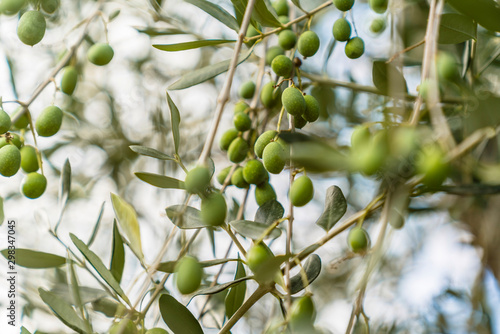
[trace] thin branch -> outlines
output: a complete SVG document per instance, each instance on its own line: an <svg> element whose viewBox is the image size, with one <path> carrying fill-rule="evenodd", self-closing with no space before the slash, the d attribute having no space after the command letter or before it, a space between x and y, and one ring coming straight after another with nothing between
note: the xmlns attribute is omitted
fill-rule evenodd
<svg viewBox="0 0 500 334"><path fill-rule="evenodd" d="M425 43L425 39L423 39L423 40L402 50L401 50L395 54L388 60L387 59L386 63L390 63L396 59L403 54L412 50L424 44Z"/></svg>

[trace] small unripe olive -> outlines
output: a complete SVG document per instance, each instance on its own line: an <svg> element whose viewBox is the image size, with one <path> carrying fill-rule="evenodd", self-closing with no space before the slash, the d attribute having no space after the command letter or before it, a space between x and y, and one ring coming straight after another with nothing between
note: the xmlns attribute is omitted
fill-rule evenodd
<svg viewBox="0 0 500 334"><path fill-rule="evenodd" d="M335 39L342 42L347 41L349 40L351 33L351 26L348 20L344 18L340 18L335 21L335 22L333 26L332 32Z"/></svg>
<svg viewBox="0 0 500 334"><path fill-rule="evenodd" d="M68 66L63 69L63 76L62 76L60 88L62 92L68 95L72 95L76 87L78 79L78 74L74 66Z"/></svg>
<svg viewBox="0 0 500 334"><path fill-rule="evenodd" d="M44 17L42 13L38 11L26 11L21 17L18 23L17 32L18 37L24 44L32 46L40 42L43 38L45 33L46 27L46 22Z"/></svg>
<svg viewBox="0 0 500 334"><path fill-rule="evenodd" d="M61 126L63 118L63 113L61 109L56 106L49 106L42 111L36 120L35 127L38 134L43 137L48 137L52 136L58 132Z"/></svg>
<svg viewBox="0 0 500 334"><path fill-rule="evenodd" d="M110 45L106 43L96 43L90 47L87 53L87 57L90 62L96 65L101 66L107 65L112 59L114 55L114 51Z"/></svg>
<svg viewBox="0 0 500 334"><path fill-rule="evenodd" d="M354 169L360 171L369 176L375 174L384 164L389 153L388 139L386 131L379 131L370 141L367 145L360 147L351 151L352 156L351 156Z"/></svg>
<svg viewBox="0 0 500 334"><path fill-rule="evenodd" d="M2 0L0 3L0 14L13 15L19 12L24 6L26 2L26 0Z"/></svg>
<svg viewBox="0 0 500 334"><path fill-rule="evenodd" d="M27 145L20 149L21 157L21 168L27 173L36 172L39 168L39 167L36 150L33 146Z"/></svg>
<svg viewBox="0 0 500 334"><path fill-rule="evenodd" d="M231 178L231 183L238 188L244 189L249 187L249 183L245 180L243 173L243 167L240 167L240 166L236 168Z"/></svg>
<svg viewBox="0 0 500 334"><path fill-rule="evenodd" d="M436 145L430 145L423 148L418 154L416 160L416 168L418 173L423 175L422 183L429 187L435 186L439 186L446 178L448 174L450 169L449 165L445 160L445 155L441 149Z"/></svg>
<svg viewBox="0 0 500 334"><path fill-rule="evenodd" d="M313 184L309 177L304 175L294 180L290 189L290 200L293 205L297 207L300 207L305 205L313 199L314 193L314 189Z"/></svg>
<svg viewBox="0 0 500 334"><path fill-rule="evenodd" d="M153 328L148 330L147 330L145 334L168 334L168 333L165 329L159 328Z"/></svg>
<svg viewBox="0 0 500 334"><path fill-rule="evenodd" d="M12 133L11 132L12 137L7 141L6 137L0 137L0 148L1 148L9 144L13 144L14 145L19 149L21 149L24 143L24 141L18 134Z"/></svg>
<svg viewBox="0 0 500 334"><path fill-rule="evenodd" d="M188 172L185 178L185 187L186 191L193 194L202 192L209 186L210 182L210 173L207 167L197 166Z"/></svg>
<svg viewBox="0 0 500 334"><path fill-rule="evenodd" d="M29 124L29 120L27 114L28 110L25 111L19 118L19 119L12 124L15 129L22 129L26 128ZM19 113L23 112L23 107L17 107L12 116L12 119L16 118L16 117Z"/></svg>
<svg viewBox="0 0 500 334"><path fill-rule="evenodd" d="M245 99L251 99L254 95L256 87L255 82L251 81L247 81L240 86L239 93L240 96Z"/></svg>
<svg viewBox="0 0 500 334"><path fill-rule="evenodd" d="M362 56L364 52L364 41L359 37L354 37L347 42L345 46L345 53L348 58L352 59L356 59Z"/></svg>
<svg viewBox="0 0 500 334"><path fill-rule="evenodd" d="M301 55L305 57L310 57L315 55L319 48L320 44L320 40L317 34L313 31L309 30L301 34L298 40L298 50Z"/></svg>
<svg viewBox="0 0 500 334"><path fill-rule="evenodd" d="M254 26L250 24L247 29L246 37L251 38L249 37L254 37L260 35L259 31L256 30ZM247 46L252 46L254 43L255 45L256 40L252 40L248 42L247 41Z"/></svg>
<svg viewBox="0 0 500 334"><path fill-rule="evenodd" d="M353 0L333 0L334 5L341 11L346 11L350 10L353 6L355 1Z"/></svg>
<svg viewBox="0 0 500 334"><path fill-rule="evenodd" d="M177 287L179 291L183 294L189 294L197 290L200 286L203 274L203 269L197 259L191 256L185 256L179 260L175 268L176 282Z"/></svg>
<svg viewBox="0 0 500 334"><path fill-rule="evenodd" d="M367 233L363 228L359 227L354 227L349 231L348 238L348 244L352 251L355 252L360 252L364 251L368 248L369 244L369 238Z"/></svg>
<svg viewBox="0 0 500 334"><path fill-rule="evenodd" d="M235 129L230 129L223 133L223 134L220 139L219 144L220 149L224 151L227 151L230 145L233 141L233 140L237 138L239 134L239 131Z"/></svg>
<svg viewBox="0 0 500 334"><path fill-rule="evenodd" d="M313 327L316 316L316 312L312 298L310 295L306 295L294 301L290 310L289 318L289 322L292 329L296 332L303 332L306 330L310 331Z"/></svg>
<svg viewBox="0 0 500 334"><path fill-rule="evenodd" d="M228 158L231 162L235 163L239 163L243 161L246 157L248 153L249 148L248 144L243 138L239 137L238 137L231 143L228 149Z"/></svg>
<svg viewBox="0 0 500 334"><path fill-rule="evenodd" d="M293 120L294 122L294 127L298 129L302 129L307 123L307 120L304 119L303 116L299 115L298 116L294 116Z"/></svg>
<svg viewBox="0 0 500 334"><path fill-rule="evenodd" d="M439 52L437 59L437 71L439 78L451 81L455 79L458 75L458 69L456 61L454 57L450 53L446 52Z"/></svg>
<svg viewBox="0 0 500 334"><path fill-rule="evenodd" d="M223 224L225 220L227 212L227 206L224 197L221 193L217 192L213 192L206 197L202 199L201 206L200 216L203 222L211 226L218 226Z"/></svg>
<svg viewBox="0 0 500 334"><path fill-rule="evenodd" d="M386 27L386 23L385 19L381 18L377 18L373 20L370 25L370 29L373 33L377 34L382 32L385 28Z"/></svg>
<svg viewBox="0 0 500 334"><path fill-rule="evenodd" d="M278 43L284 50L288 50L292 49L295 45L297 41L297 37L295 33L291 30L284 30L279 33L278 38Z"/></svg>
<svg viewBox="0 0 500 334"><path fill-rule="evenodd" d="M286 153L282 145L277 142L271 142L264 148L263 155L263 159L265 168L271 173L275 174L279 174L283 169L285 165L287 157Z"/></svg>
<svg viewBox="0 0 500 334"><path fill-rule="evenodd" d="M303 114L306 108L306 102L302 93L300 90L294 87L288 87L283 91L282 98L282 102L285 109L288 113L294 116L299 116Z"/></svg>
<svg viewBox="0 0 500 334"><path fill-rule="evenodd" d="M250 184L254 184L256 185L260 184L265 181L268 177L267 171L261 161L256 159L248 161L243 169L243 176L246 182Z"/></svg>
<svg viewBox="0 0 500 334"><path fill-rule="evenodd" d="M369 0L369 4L372 10L377 13L381 14L385 13L388 7L388 0Z"/></svg>
<svg viewBox="0 0 500 334"><path fill-rule="evenodd" d="M0 134L3 134L7 132L11 128L11 124L12 125L10 116L2 109L0 109Z"/></svg>
<svg viewBox="0 0 500 334"><path fill-rule="evenodd" d="M395 127L391 133L390 147L391 155L398 157L406 158L411 155L418 146L418 142L419 140L418 135L414 127L404 126Z"/></svg>
<svg viewBox="0 0 500 334"><path fill-rule="evenodd" d="M234 107L234 113L242 112L246 112L250 107L249 106L246 102L242 101L240 101L236 103Z"/></svg>
<svg viewBox="0 0 500 334"><path fill-rule="evenodd" d="M271 65L272 62L276 56L280 55L284 55L284 49L279 46L273 46L269 48L266 53L266 63L267 65Z"/></svg>
<svg viewBox="0 0 500 334"><path fill-rule="evenodd" d="M272 200L276 200L276 194L271 184L267 182L265 182L256 186L255 191L255 198L258 205L261 206L267 202Z"/></svg>
<svg viewBox="0 0 500 334"><path fill-rule="evenodd" d="M368 127L364 125L357 125L359 126L354 127L353 131L351 135L351 146L353 150L358 150L364 148L362 147L368 146L370 141L371 135L370 131Z"/></svg>
<svg viewBox="0 0 500 334"><path fill-rule="evenodd" d="M217 181L222 185L229 174L229 173L231 170L232 166L228 166L220 171L217 175ZM229 180L229 184L227 185L231 185L231 180Z"/></svg>
<svg viewBox="0 0 500 334"><path fill-rule="evenodd" d="M58 9L59 5L59 0L42 0L41 2L41 6L43 10L47 13L51 14L55 12Z"/></svg>
<svg viewBox="0 0 500 334"><path fill-rule="evenodd" d="M305 95L304 99L306 103L306 107L303 115L303 118L309 122L313 122L317 120L319 117L320 111L320 107L319 103L316 98L311 95Z"/></svg>
<svg viewBox="0 0 500 334"><path fill-rule="evenodd" d="M120 321L120 322L113 324L109 331L109 334L135 334L137 333L137 329L134 323L131 319L125 318Z"/></svg>
<svg viewBox="0 0 500 334"><path fill-rule="evenodd" d="M24 178L22 182L22 192L24 196L31 199L35 199L39 197L43 194L45 190L47 185L47 181L44 175L34 172L27 174Z"/></svg>
<svg viewBox="0 0 500 334"><path fill-rule="evenodd" d="M251 128L252 124L251 118L246 113L242 112L237 112L233 117L233 121L235 128L239 131L243 132L248 130Z"/></svg>
<svg viewBox="0 0 500 334"><path fill-rule="evenodd" d="M275 106L279 100L280 94L280 90L278 87L275 91L275 82L268 82L262 88L260 96L262 104L267 108L271 108Z"/></svg>
<svg viewBox="0 0 500 334"><path fill-rule="evenodd" d="M254 150L257 157L262 158L263 153L264 149L278 133L274 130L268 130L261 134L257 139L254 146Z"/></svg>
<svg viewBox="0 0 500 334"><path fill-rule="evenodd" d="M19 150L16 146L11 144L8 144L0 148L0 174L6 177L14 176L19 170L21 163L21 155Z"/></svg>
<svg viewBox="0 0 500 334"><path fill-rule="evenodd" d="M291 59L284 55L279 55L273 59L271 66L273 71L279 76L281 76L285 78L289 78L293 69L293 63Z"/></svg>
<svg viewBox="0 0 500 334"><path fill-rule="evenodd" d="M248 251L246 261L249 268L254 272L255 272L267 261L273 257L272 253L267 247L260 243L255 245Z"/></svg>
<svg viewBox="0 0 500 334"><path fill-rule="evenodd" d="M289 9L288 5L287 0L276 0L272 2L272 6L275 10L278 16L287 15L288 15Z"/></svg>

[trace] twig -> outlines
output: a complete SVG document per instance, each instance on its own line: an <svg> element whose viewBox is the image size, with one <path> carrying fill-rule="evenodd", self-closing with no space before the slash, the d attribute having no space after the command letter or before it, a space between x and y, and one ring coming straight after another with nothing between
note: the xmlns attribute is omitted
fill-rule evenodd
<svg viewBox="0 0 500 334"><path fill-rule="evenodd" d="M423 40L402 50L401 50L395 54L388 60L387 59L386 63L390 63L403 54L412 50L424 44L425 43L425 39L423 39Z"/></svg>

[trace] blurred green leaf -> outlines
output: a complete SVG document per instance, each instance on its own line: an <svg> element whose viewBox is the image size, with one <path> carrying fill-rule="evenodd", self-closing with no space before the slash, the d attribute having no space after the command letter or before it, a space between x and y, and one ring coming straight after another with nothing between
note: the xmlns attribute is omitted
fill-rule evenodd
<svg viewBox="0 0 500 334"><path fill-rule="evenodd" d="M327 144L320 141L313 140L309 141L296 142L292 143L292 149L293 147L291 158L295 165L303 167L308 171L315 172L322 172L331 171L346 170L348 165L347 158L336 149Z"/></svg>
<svg viewBox="0 0 500 334"><path fill-rule="evenodd" d="M100 298L100 299L93 301L92 304L94 311L99 312L110 318L121 317L127 313L127 308L123 305L112 299L108 298Z"/></svg>
<svg viewBox="0 0 500 334"><path fill-rule="evenodd" d="M133 151L141 155L146 156L147 156L162 160L175 160L175 158L169 156L155 149L147 147L135 145L131 145L130 148Z"/></svg>
<svg viewBox="0 0 500 334"><path fill-rule="evenodd" d="M88 243L87 241L87 246L90 247L94 241L100 226L100 222L101 223L105 205L105 203L104 201L101 205L101 206L96 224L95 223L94 228L90 238L89 239Z"/></svg>
<svg viewBox="0 0 500 334"><path fill-rule="evenodd" d="M200 215L200 210L194 208L189 206L179 205L174 205L166 208L167 215L172 222L177 226L182 229L196 229L206 227L212 227L207 225L201 220Z"/></svg>
<svg viewBox="0 0 500 334"><path fill-rule="evenodd" d="M179 127L181 120L180 114L178 109L174 102L172 100L168 92L166 93L167 101L171 115L171 123L173 138L174 139L175 153L178 154L180 139Z"/></svg>
<svg viewBox="0 0 500 334"><path fill-rule="evenodd" d="M256 0L252 15L255 20L263 26L268 27L281 27L281 23L278 19L275 11L270 4L268 0Z"/></svg>
<svg viewBox="0 0 500 334"><path fill-rule="evenodd" d="M239 284L231 288L226 296L225 301L225 309L226 317L229 319L243 303L245 299L246 291L246 281L244 281ZM242 263L238 262L234 280L240 279L246 276L246 272Z"/></svg>
<svg viewBox="0 0 500 334"><path fill-rule="evenodd" d="M69 285L69 290L71 294L71 298L72 302L70 304L74 305L78 308L79 308L83 305L82 303L82 299L80 293L80 289L79 285L74 268L72 259L68 259L67 262L67 273Z"/></svg>
<svg viewBox="0 0 500 334"><path fill-rule="evenodd" d="M306 284L304 284L303 274L300 272L290 278L291 290L291 294L295 294L301 291L306 287L312 283L319 275L321 271L321 260L319 256L315 254L311 254L307 259L303 267L303 269L307 278Z"/></svg>
<svg viewBox="0 0 500 334"><path fill-rule="evenodd" d="M320 226L327 232L342 218L345 213L347 209L347 203L345 198L341 190L338 186L330 186L327 190L325 201L325 208L322 214L316 222L316 224Z"/></svg>
<svg viewBox="0 0 500 334"><path fill-rule="evenodd" d="M172 296L168 294L163 294L159 299L159 306L161 315L164 321L174 334L203 334L203 331L199 323L189 310Z"/></svg>
<svg viewBox="0 0 500 334"><path fill-rule="evenodd" d="M67 303L62 299L58 296L52 293L41 288L38 289L41 298L52 310L57 317L67 326L79 333L87 333L86 329L86 325L84 321L80 318L70 304Z"/></svg>
<svg viewBox="0 0 500 334"><path fill-rule="evenodd" d="M91 303L107 296L108 294L105 290L89 287L83 286L79 286L79 291L81 298L82 305L83 304ZM49 291L63 299L70 304L74 304L74 300L71 294L71 285L63 284L57 284Z"/></svg>
<svg viewBox="0 0 500 334"><path fill-rule="evenodd" d="M294 5L301 9L302 9L300 2L300 0L291 0Z"/></svg>
<svg viewBox="0 0 500 334"><path fill-rule="evenodd" d="M218 40L212 39L214 40L203 40L186 42L173 44L153 44L152 46L160 50L165 51L172 52L188 50L208 46L214 46L222 44L233 43L237 41L233 40Z"/></svg>
<svg viewBox="0 0 500 334"><path fill-rule="evenodd" d="M187 34L187 32L183 30L175 28L156 28L148 27L144 28L138 27L134 27L138 32L146 34L152 37L157 36L172 35L183 34Z"/></svg>
<svg viewBox="0 0 500 334"><path fill-rule="evenodd" d="M136 172L135 175L141 180L156 187L170 189L184 189L184 182L177 179L162 175L144 172Z"/></svg>
<svg viewBox="0 0 500 334"><path fill-rule="evenodd" d="M125 255L123 243L123 240L121 236L115 219L113 225L113 239L111 261L110 266L110 270L112 274L116 281L120 283L122 276L124 268L125 260Z"/></svg>
<svg viewBox="0 0 500 334"><path fill-rule="evenodd" d="M61 172L60 185L59 199L61 204L65 205L69 197L70 192L71 188L71 167L70 163L68 159L66 159Z"/></svg>
<svg viewBox="0 0 500 334"><path fill-rule="evenodd" d="M185 0L185 1L194 5L201 9L231 29L237 32L239 31L239 25L235 18L224 9L216 4L205 0Z"/></svg>
<svg viewBox="0 0 500 334"><path fill-rule="evenodd" d="M21 328L21 333L19 334L31 334L23 325Z"/></svg>
<svg viewBox="0 0 500 334"><path fill-rule="evenodd" d="M472 18L485 28L489 30L500 32L500 6L497 1L491 0L476 0L472 1L468 0L448 0L448 3L461 13Z"/></svg>
<svg viewBox="0 0 500 334"><path fill-rule="evenodd" d="M272 201L268 201L258 208L254 220L255 222L259 222L264 224L269 225L283 217L285 211L283 207L279 202L275 200L270 200Z"/></svg>
<svg viewBox="0 0 500 334"><path fill-rule="evenodd" d="M23 267L34 269L47 268L58 267L66 263L66 259L60 256L48 253L40 252L28 249L18 248L15 251L15 261L16 265ZM1 250L3 257L8 258L8 249Z"/></svg>
<svg viewBox="0 0 500 334"><path fill-rule="evenodd" d="M238 220L230 222L230 225L240 234L245 237L255 240L259 239L269 227L269 225L264 223L244 220ZM265 239L271 238L273 239L278 238L281 234L281 230L275 227L266 237Z"/></svg>
<svg viewBox="0 0 500 334"><path fill-rule="evenodd" d="M79 239L75 235L70 233L70 237L75 245L89 262L93 266L97 272L114 291L128 303L129 302L128 298L112 274L105 266L100 258L92 251Z"/></svg>
<svg viewBox="0 0 500 334"><path fill-rule="evenodd" d="M232 3L235 11L237 23L240 29L242 22L246 7L247 7L248 0L231 0ZM254 26L254 27L258 27L258 25L253 16L252 14L250 24Z"/></svg>
<svg viewBox="0 0 500 334"><path fill-rule="evenodd" d="M144 256L142 252L142 247L140 234L140 230L138 222L136 213L133 207L123 199L119 196L111 193L111 198L116 217L118 222L128 241L130 247L137 257L142 260Z"/></svg>
<svg viewBox="0 0 500 334"><path fill-rule="evenodd" d="M477 24L470 18L466 16L459 14L452 13L442 14L439 30L439 36L438 43L445 44L456 44L464 42L470 39L476 39L477 29Z"/></svg>
<svg viewBox="0 0 500 334"><path fill-rule="evenodd" d="M382 60L382 61L373 61L372 76L374 85L384 94L391 96L399 96L405 94L408 90L406 81L403 75L400 70L393 65Z"/></svg>
<svg viewBox="0 0 500 334"><path fill-rule="evenodd" d="M4 210L3 199L0 195L0 226L2 225L5 219Z"/></svg>
<svg viewBox="0 0 500 334"><path fill-rule="evenodd" d="M179 261L166 261L168 262L164 262L160 263L157 269L159 271L169 273L173 273L175 272L175 268L178 262ZM202 261L198 263L203 267L203 268L222 264L233 261L242 261L238 259L216 259L214 260Z"/></svg>
<svg viewBox="0 0 500 334"><path fill-rule="evenodd" d="M203 289L198 290L193 296L194 297L200 295L209 295L216 294L247 280L251 279L253 277L248 276L246 277L241 278L225 283L216 285L212 287L210 287Z"/></svg>

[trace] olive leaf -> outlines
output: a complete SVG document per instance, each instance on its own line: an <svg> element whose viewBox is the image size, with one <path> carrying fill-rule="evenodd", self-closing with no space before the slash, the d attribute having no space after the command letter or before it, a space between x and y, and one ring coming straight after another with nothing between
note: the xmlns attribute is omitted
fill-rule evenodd
<svg viewBox="0 0 500 334"><path fill-rule="evenodd" d="M152 37L156 36L173 35L187 34L187 32L186 31L175 28L156 28L148 27L144 28L138 27L132 27L135 29L140 33L143 33L147 35Z"/></svg>
<svg viewBox="0 0 500 334"><path fill-rule="evenodd" d="M2 225L5 219L4 209L3 200L3 199L0 195L0 226Z"/></svg>
<svg viewBox="0 0 500 334"><path fill-rule="evenodd" d="M235 286L231 287L225 298L225 309L226 317L229 319L243 303L245 299L246 291L246 282L242 281L241 283ZM235 281L239 279L244 278L246 274L243 264L240 262L238 262L236 271L234 279Z"/></svg>
<svg viewBox="0 0 500 334"><path fill-rule="evenodd" d="M195 229L202 228L208 226L200 219L200 210L194 208L189 206L179 205L174 205L166 208L166 213L169 219L177 226L182 229Z"/></svg>
<svg viewBox="0 0 500 334"><path fill-rule="evenodd" d="M188 50L208 46L216 46L222 44L233 43L237 41L233 40L227 40L214 39L210 40L203 40L186 42L173 44L153 44L152 46L158 49L163 51L167 51L171 52Z"/></svg>
<svg viewBox="0 0 500 334"><path fill-rule="evenodd" d="M82 305L84 304L91 303L107 296L109 294L103 290L90 287L82 286L78 287ZM56 295L64 300L70 304L74 304L74 300L71 294L72 285L64 284L58 284L51 288L50 292Z"/></svg>
<svg viewBox="0 0 500 334"><path fill-rule="evenodd" d="M396 68L393 64L387 63L383 60L373 61L372 76L374 85L384 94L391 96L396 96L404 94L408 91L406 80L400 70Z"/></svg>
<svg viewBox="0 0 500 334"><path fill-rule="evenodd" d="M242 261L239 259L213 259L215 260L202 261L198 263L204 268L214 266L234 261ZM160 263L157 269L159 271L169 273L173 273L178 262L179 261L166 261L168 262L164 262Z"/></svg>
<svg viewBox="0 0 500 334"><path fill-rule="evenodd" d="M56 255L48 253L41 252L28 249L19 248L15 250L15 257L16 265L23 267L34 269L58 267L66 263L66 258ZM9 249L5 249L1 251L3 257L8 258Z"/></svg>
<svg viewBox="0 0 500 334"><path fill-rule="evenodd" d="M171 124L173 137L174 141L175 153L178 154L180 139L179 127L180 123L181 120L179 111L177 107L167 92L166 95L169 108L171 116Z"/></svg>
<svg viewBox="0 0 500 334"><path fill-rule="evenodd" d="M127 308L123 305L113 299L107 298L101 298L92 302L93 310L101 313L108 317L113 318L122 316L122 314L126 314Z"/></svg>
<svg viewBox="0 0 500 334"><path fill-rule="evenodd" d="M121 236L115 219L113 225L113 238L111 259L110 268L111 273L118 283L120 283L122 276L124 267L125 259L125 255L123 243L123 240Z"/></svg>
<svg viewBox="0 0 500 334"><path fill-rule="evenodd" d="M240 234L245 237L255 240L259 239L266 231L269 227L269 225L264 223L245 220L237 220L230 222L230 225ZM275 227L266 237L266 239L271 238L278 238L281 234L281 230Z"/></svg>
<svg viewBox="0 0 500 334"><path fill-rule="evenodd" d="M307 280L305 283L304 280L303 273L300 272L290 278L291 290L291 294L295 294L301 291L306 287L312 283L319 275L321 271L321 260L319 256L315 254L311 254L307 259L303 267Z"/></svg>
<svg viewBox="0 0 500 334"><path fill-rule="evenodd" d="M155 149L147 147L136 145L132 145L128 147L133 151L141 155L146 156L152 157L161 160L175 160L174 158L159 151Z"/></svg>
<svg viewBox="0 0 500 334"><path fill-rule="evenodd" d="M204 0L184 0L187 2L196 6L222 23L231 29L237 32L239 31L239 25L235 18L225 10L221 7L211 2Z"/></svg>
<svg viewBox="0 0 500 334"><path fill-rule="evenodd" d="M184 189L184 182L177 179L162 175L152 173L142 172L136 172L135 175L141 180L156 187L168 189Z"/></svg>
<svg viewBox="0 0 500 334"><path fill-rule="evenodd" d="M477 31L477 24L470 18L464 15L453 13L442 14L441 18L439 30L439 35L438 42L442 44L456 44L464 42L471 39L476 39Z"/></svg>
<svg viewBox="0 0 500 334"><path fill-rule="evenodd" d="M86 325L84 321L78 316L76 312L71 305L66 302L58 296L52 293L41 288L39 288L39 294L44 303L48 305L52 310L57 317L67 326L79 333L87 333L86 329Z"/></svg>
<svg viewBox="0 0 500 334"><path fill-rule="evenodd" d="M231 0L232 3L235 11L237 23L240 28L243 20L243 18L248 2L248 0ZM252 15L249 23L255 27L258 27L258 24L255 19L253 15Z"/></svg>
<svg viewBox="0 0 500 334"><path fill-rule="evenodd" d="M464 15L468 16L477 22L485 28L489 30L500 32L500 20L498 19L500 16L500 7L496 1L492 0L476 0L472 1L468 0L448 0L449 4Z"/></svg>
<svg viewBox="0 0 500 334"><path fill-rule="evenodd" d="M321 226L324 230L328 232L342 217L345 213L347 209L347 203L345 198L341 190L338 186L330 186L327 190L325 201L325 208L322 214L316 222L317 225Z"/></svg>
<svg viewBox="0 0 500 334"><path fill-rule="evenodd" d="M73 262L69 257L66 265L67 269L67 273L69 285L69 291L71 296L71 300L70 304L74 305L79 308L83 305L81 296L80 289L75 270L74 269Z"/></svg>
<svg viewBox="0 0 500 334"><path fill-rule="evenodd" d="M263 26L268 27L280 27L282 24L278 19L275 11L270 4L268 0L257 0L255 3L252 14L255 20Z"/></svg>
<svg viewBox="0 0 500 334"><path fill-rule="evenodd" d="M270 200L272 201L268 201L258 208L254 220L256 222L265 223L263 224L269 225L283 217L285 211L283 207L279 202L275 200Z"/></svg>
<svg viewBox="0 0 500 334"><path fill-rule="evenodd" d="M162 318L167 325L174 334L203 334L203 331L199 323L193 315L184 305L180 303L172 296L168 294L162 294L159 300L159 307Z"/></svg>
<svg viewBox="0 0 500 334"><path fill-rule="evenodd" d="M31 334L23 325L21 328L21 333L19 334Z"/></svg>
<svg viewBox="0 0 500 334"><path fill-rule="evenodd" d="M65 205L69 197L70 192L71 188L71 167L70 163L68 159L66 159L61 172L60 184L59 199L60 204L63 206Z"/></svg>
<svg viewBox="0 0 500 334"><path fill-rule="evenodd" d="M88 242L87 241L87 246L90 247L94 241L100 226L102 219L103 214L104 212L105 202L103 202L100 209L96 224L95 223L94 228Z"/></svg>
<svg viewBox="0 0 500 334"><path fill-rule="evenodd" d="M212 287L210 287L203 289L198 290L193 296L194 297L200 295L209 295L218 293L223 291L227 289L240 283L253 278L252 276L247 276L225 283L216 285Z"/></svg>
<svg viewBox="0 0 500 334"><path fill-rule="evenodd" d="M128 243L131 249L134 253L139 259L143 259L144 255L143 256L142 248L139 224L137 219L137 215L133 207L118 195L111 193L111 198L116 217L119 224L124 233L126 238L128 239Z"/></svg>

